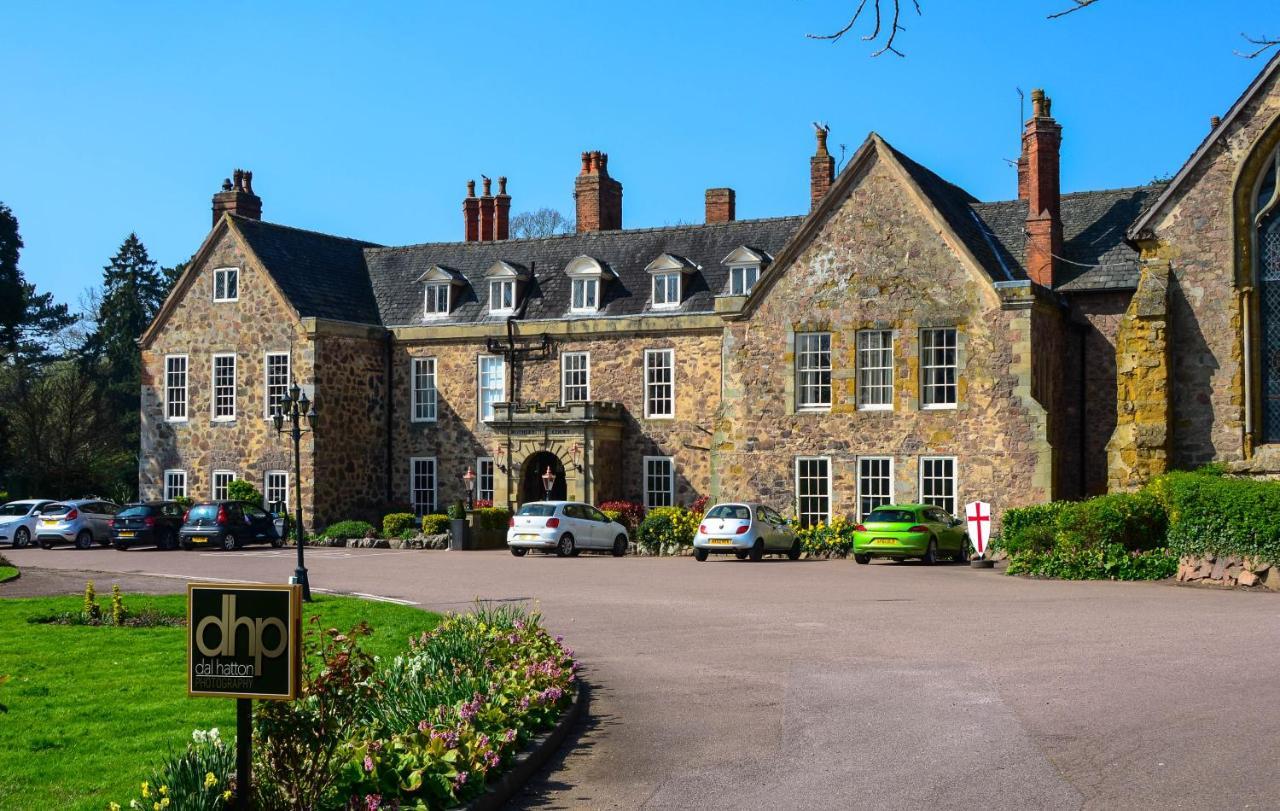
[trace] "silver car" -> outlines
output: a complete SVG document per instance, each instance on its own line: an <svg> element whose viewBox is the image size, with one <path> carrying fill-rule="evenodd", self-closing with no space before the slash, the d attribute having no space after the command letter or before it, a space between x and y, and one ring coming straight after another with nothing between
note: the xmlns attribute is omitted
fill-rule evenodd
<svg viewBox="0 0 1280 811"><path fill-rule="evenodd" d="M79 549L89 549L95 540L103 546L109 546L112 540L111 529L108 522L122 509L119 505L104 499L78 499L53 503L42 509L37 526L36 538L41 548L48 549L58 543L72 543Z"/></svg>
<svg viewBox="0 0 1280 811"><path fill-rule="evenodd" d="M799 542L790 522L766 505L755 503L724 503L713 506L706 514L694 539L694 555L697 561L705 561L710 554L734 554L740 560L760 561L765 554L785 554L791 560L798 559L801 551Z"/></svg>
<svg viewBox="0 0 1280 811"><path fill-rule="evenodd" d="M40 499L12 501L0 507L0 543L9 543L15 548L23 548L29 545L36 535L36 524L41 510L56 502Z"/></svg>
<svg viewBox="0 0 1280 811"><path fill-rule="evenodd" d="M584 550L609 551L619 558L627 553L628 537L626 528L589 504L563 501L544 501L524 504L510 520L507 541L511 553L519 558L532 549L553 550L561 557L575 556Z"/></svg>

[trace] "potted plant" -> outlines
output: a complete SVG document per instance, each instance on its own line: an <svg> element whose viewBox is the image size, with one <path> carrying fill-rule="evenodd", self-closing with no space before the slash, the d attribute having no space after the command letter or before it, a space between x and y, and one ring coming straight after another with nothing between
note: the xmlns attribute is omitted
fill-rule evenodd
<svg viewBox="0 0 1280 811"><path fill-rule="evenodd" d="M450 505L447 511L450 522L450 550L466 550L470 548L470 534L466 510L462 500L457 500Z"/></svg>

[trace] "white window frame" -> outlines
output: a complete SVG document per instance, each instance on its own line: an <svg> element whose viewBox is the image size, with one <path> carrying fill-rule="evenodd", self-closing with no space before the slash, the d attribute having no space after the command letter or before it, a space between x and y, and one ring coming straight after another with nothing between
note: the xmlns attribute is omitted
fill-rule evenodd
<svg viewBox="0 0 1280 811"><path fill-rule="evenodd" d="M424 317L435 317L447 315L451 310L452 284L447 282L432 282L425 285L424 296ZM439 309L441 288L443 292L443 309Z"/></svg>
<svg viewBox="0 0 1280 811"><path fill-rule="evenodd" d="M642 481L644 489L644 503L646 510L662 507L675 505L676 479L676 467L674 457L666 456L643 456L643 462L644 468ZM655 480L662 478L664 474L667 481L665 490L653 489L650 484ZM652 470L651 465L666 466L665 474Z"/></svg>
<svg viewBox="0 0 1280 811"><path fill-rule="evenodd" d="M571 312L595 312L599 311L600 289L600 277L576 277L571 279ZM579 294L580 290L582 291L581 304Z"/></svg>
<svg viewBox="0 0 1280 811"><path fill-rule="evenodd" d="M410 381L411 404L410 413L411 422L418 423L436 422L438 417L438 398L437 375L438 364L436 357L411 358ZM419 376L429 380L429 387L419 387ZM420 368L429 368L429 371L420 372Z"/></svg>
<svg viewBox="0 0 1280 811"><path fill-rule="evenodd" d="M886 504L894 504L895 482L895 459L890 456L865 456L856 458L857 470L856 482L857 490L857 513L860 520L865 520L867 514L877 507ZM866 485L873 478L877 480L887 480L887 493L868 493ZM887 474L882 473L872 476L865 474L864 463L879 464L887 464ZM864 499L876 499L879 503L869 509L864 505Z"/></svg>
<svg viewBox="0 0 1280 811"><path fill-rule="evenodd" d="M674 347L663 349L646 349L644 367L644 413L646 419L674 419L676 408L676 360ZM654 400L652 396L654 388L664 386L668 389L669 411L662 412L653 410ZM661 368L668 370L669 374L669 382L655 382L651 379L653 372ZM652 358L664 357L670 359L661 367L655 367Z"/></svg>
<svg viewBox="0 0 1280 811"><path fill-rule="evenodd" d="M477 411L480 422L489 422L495 418L496 412L493 408L494 404L506 401L506 379L505 358L500 355L480 355L477 359L477 374L476 378L477 392ZM495 390L491 387L486 390L484 375L485 361L496 361L500 383L500 387L496 389L498 396L491 402L489 414L485 414L485 392Z"/></svg>
<svg viewBox="0 0 1280 811"><path fill-rule="evenodd" d="M920 356L919 360L920 378L919 384L920 406L921 410L948 410L957 408L958 398L959 330L955 327L922 328L919 332ZM951 333L951 346L940 349L926 349L926 334L933 335L941 333ZM950 389L951 401L934 401L930 393L940 388L945 392ZM951 353L951 363L937 363L935 357L930 357L930 353L945 352L949 349ZM930 379L933 374L941 373L945 376L946 371L950 371L950 381L934 382Z"/></svg>
<svg viewBox="0 0 1280 811"><path fill-rule="evenodd" d="M760 265L735 265L730 268L730 295L749 295L759 277Z"/></svg>
<svg viewBox="0 0 1280 811"><path fill-rule="evenodd" d="M476 475L475 486L476 490L475 495L476 500L487 500L491 502L495 499L496 475L496 468L493 457L477 457L475 471ZM489 482L486 488L486 478Z"/></svg>
<svg viewBox="0 0 1280 811"><path fill-rule="evenodd" d="M856 335L857 393L857 408L864 411L893 410L896 396L895 379L894 335L893 330L859 330ZM884 399L883 394L887 387L887 402L868 402L868 393L877 392L877 400ZM869 346L871 336L879 336L882 340L887 338L887 345ZM887 350L888 356L886 365L884 355Z"/></svg>
<svg viewBox="0 0 1280 811"><path fill-rule="evenodd" d="M438 492L439 482L437 457L411 457L409 468L409 500L414 512L424 514L434 513L438 508ZM430 491L417 489L418 463L429 463ZM430 498L429 503L425 504L417 500L418 492L430 492Z"/></svg>
<svg viewBox="0 0 1280 811"><path fill-rule="evenodd" d="M291 379L292 370L291 355L286 351L265 352L263 369L264 381L264 410L266 418L270 419L272 415L272 401L271 362L273 358L284 358L285 363L283 384L279 383L274 384L278 387L282 386L280 393L280 402L282 403L287 400L288 390Z"/></svg>
<svg viewBox="0 0 1280 811"><path fill-rule="evenodd" d="M239 301L239 267L223 267L214 269L213 274L213 301L218 303ZM227 284L226 279L234 279L235 295L231 296L226 296Z"/></svg>
<svg viewBox="0 0 1280 811"><path fill-rule="evenodd" d="M283 491L283 498L279 500L283 503L286 512L290 509L289 477L290 473L286 470L273 469L264 472L263 485L264 509L270 509L270 505L274 503L271 497L273 489L272 482L273 477L283 477L283 483L281 487Z"/></svg>
<svg viewBox="0 0 1280 811"><path fill-rule="evenodd" d="M797 516L797 520L801 526L813 526L817 523L830 524L831 519L833 498L833 481L831 457L827 456L797 456L794 462L794 492ZM802 496L800 484L802 479L801 470L802 464L820 462L825 466L825 496ZM823 515L819 520L809 524L804 524L804 516L813 512L804 510L804 498L826 498L825 514L817 513L812 514ZM803 478L816 481L823 480L819 477L807 476Z"/></svg>
<svg viewBox="0 0 1280 811"><path fill-rule="evenodd" d="M829 412L832 406L833 392L832 333L821 331L807 331L794 333L794 351L795 407L797 412ZM815 339L818 343L817 349L801 345L807 343L808 339ZM816 364L824 353L826 358L826 367ZM825 403L817 398L825 387L826 395ZM815 365L809 366L806 362L806 358L813 358ZM811 401L805 394L810 391L815 392ZM806 381L807 376L815 376L815 382ZM825 336L826 349L822 350L822 340ZM825 372L826 382L822 383L822 376Z"/></svg>
<svg viewBox="0 0 1280 811"><path fill-rule="evenodd" d="M679 308L682 301L683 274L679 269L654 273L652 277L652 306L656 309ZM670 294L670 283L674 278L674 299ZM662 289L662 301L659 300L659 289Z"/></svg>
<svg viewBox="0 0 1280 811"><path fill-rule="evenodd" d="M576 351L561 353L561 403L580 402L590 401L590 353L586 351ZM583 362L583 367L576 369L569 369L570 359L576 360L580 358ZM582 373L583 377L581 383L570 383L570 374ZM583 396L570 398L570 388L578 388L582 389Z"/></svg>
<svg viewBox="0 0 1280 811"><path fill-rule="evenodd" d="M229 500L229 484L237 478L236 472L230 470L220 469L216 469L212 471L211 482L211 499L215 501ZM221 477L227 479L221 486L222 493L219 495L220 486L219 481Z"/></svg>
<svg viewBox="0 0 1280 811"><path fill-rule="evenodd" d="M163 474L163 496L164 500L170 501L185 497L187 493L187 473L185 469L166 469Z"/></svg>
<svg viewBox="0 0 1280 811"><path fill-rule="evenodd" d="M216 422L231 422L236 420L237 405L236 400L236 392L238 369L237 355L233 353L214 353L211 359L211 388L211 419ZM218 383L217 372L219 360L231 358L230 407L230 414L219 414L219 405L218 400L220 387Z"/></svg>
<svg viewBox="0 0 1280 811"><path fill-rule="evenodd" d="M165 355L164 364L164 404L165 422L188 422L190 405L189 394L189 373L190 367L189 356L185 354ZM182 381L181 386L171 386L171 375L179 374L170 368L171 362L180 360L182 365L181 374ZM176 392L181 392L181 416L173 416L170 408L178 402L171 396Z"/></svg>
<svg viewBox="0 0 1280 811"><path fill-rule="evenodd" d="M489 313L494 314L505 314L513 312L516 306L518 289L516 278L497 278L489 280ZM510 293L510 306L506 302L506 293L509 289Z"/></svg>
<svg viewBox="0 0 1280 811"><path fill-rule="evenodd" d="M957 509L960 505L958 479L958 461L956 456L936 455L920 457L918 461L918 473L917 480L920 503L938 507L945 510L953 517L957 517ZM925 491L926 469L927 463L945 463L950 465L950 478L951 496L926 495ZM939 481L948 481L948 477L940 477L935 475L928 478ZM949 498L951 503L949 506L944 502Z"/></svg>

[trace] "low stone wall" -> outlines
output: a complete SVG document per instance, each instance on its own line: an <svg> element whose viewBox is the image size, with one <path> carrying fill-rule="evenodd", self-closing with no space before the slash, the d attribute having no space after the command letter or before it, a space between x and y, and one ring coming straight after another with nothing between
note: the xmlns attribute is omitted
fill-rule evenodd
<svg viewBox="0 0 1280 811"><path fill-rule="evenodd" d="M1253 559L1225 556L1189 557L1181 557L1176 579L1181 582L1196 583L1205 585L1259 587L1280 591L1280 567Z"/></svg>
<svg viewBox="0 0 1280 811"><path fill-rule="evenodd" d="M387 549L448 549L450 536L446 533L434 535L422 535L409 539L371 539L359 538L345 539L337 538L312 541L308 546L326 547L368 548Z"/></svg>

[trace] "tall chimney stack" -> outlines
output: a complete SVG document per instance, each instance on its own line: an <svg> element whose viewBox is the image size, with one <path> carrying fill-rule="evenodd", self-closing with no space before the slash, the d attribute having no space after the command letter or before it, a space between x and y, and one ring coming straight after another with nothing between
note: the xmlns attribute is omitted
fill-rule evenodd
<svg viewBox="0 0 1280 811"><path fill-rule="evenodd" d="M815 123L815 132L817 143L815 154L811 158L811 171L810 175L811 187L811 211L815 209L828 192L834 180L835 160L828 152L827 143L829 127Z"/></svg>
<svg viewBox="0 0 1280 811"><path fill-rule="evenodd" d="M511 198L506 191L507 178L501 175L498 179L498 193L495 199L495 225L494 240L505 240L509 238L509 226Z"/></svg>
<svg viewBox="0 0 1280 811"><path fill-rule="evenodd" d="M252 189L252 172L235 168L231 179L224 179L221 190L212 197L213 225L217 225L224 212L260 221L262 208L261 200Z"/></svg>
<svg viewBox="0 0 1280 811"><path fill-rule="evenodd" d="M622 229L622 184L609 176L607 168L608 154L598 151L589 151L581 154L582 164L580 174L575 178L576 226L577 233L616 230Z"/></svg>
<svg viewBox="0 0 1280 811"><path fill-rule="evenodd" d="M479 213L480 203L475 194L475 180L467 180L467 194L463 202L464 224L464 240L468 242L480 241Z"/></svg>
<svg viewBox="0 0 1280 811"><path fill-rule="evenodd" d="M491 178L482 175L483 192L479 199L480 241L492 241L494 237L494 226L495 202L491 192Z"/></svg>
<svg viewBox="0 0 1280 811"><path fill-rule="evenodd" d="M1063 234L1061 217L1060 164L1061 127L1051 115L1051 99L1039 88L1032 91L1033 115L1026 123L1023 133L1023 148L1019 163L1019 197L1028 203L1028 217L1025 224L1025 254L1027 273L1033 282L1049 288L1053 287L1055 257L1062 256Z"/></svg>
<svg viewBox="0 0 1280 811"><path fill-rule="evenodd" d="M705 223L723 223L735 221L736 216L736 194L732 188L712 188L705 191Z"/></svg>

